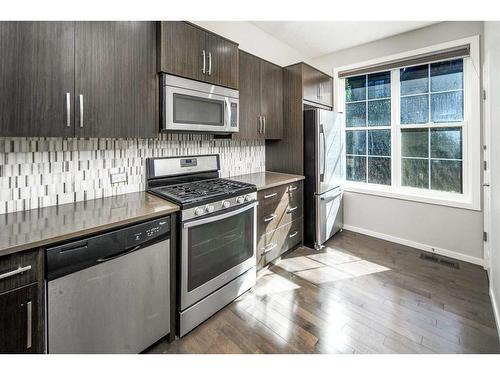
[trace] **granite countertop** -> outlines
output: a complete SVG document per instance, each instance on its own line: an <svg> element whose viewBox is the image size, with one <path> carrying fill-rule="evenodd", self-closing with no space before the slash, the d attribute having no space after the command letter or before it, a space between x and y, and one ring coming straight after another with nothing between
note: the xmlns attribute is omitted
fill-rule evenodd
<svg viewBox="0 0 500 375"><path fill-rule="evenodd" d="M286 184L302 180L306 177L298 175L275 172L266 171L263 172L241 175L230 177L228 178L234 180L254 184L257 186L257 190L262 190Z"/></svg>
<svg viewBox="0 0 500 375"><path fill-rule="evenodd" d="M0 215L0 256L68 240L96 233L149 219L152 219L178 211L179 207L165 200L144 192L133 193L75 203L17 212Z"/></svg>

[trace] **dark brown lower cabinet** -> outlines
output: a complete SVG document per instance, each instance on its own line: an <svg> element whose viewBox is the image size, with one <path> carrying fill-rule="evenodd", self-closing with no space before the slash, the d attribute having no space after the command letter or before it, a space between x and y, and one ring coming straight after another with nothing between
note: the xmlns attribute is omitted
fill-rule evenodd
<svg viewBox="0 0 500 375"><path fill-rule="evenodd" d="M278 258L284 253L302 243L303 223L303 194L302 181L279 186L259 191L258 196L259 205L257 211L258 240L257 249L257 268L261 269L269 263Z"/></svg>
<svg viewBox="0 0 500 375"><path fill-rule="evenodd" d="M0 353L42 353L42 337L43 331L39 311L39 287L37 283L16 289L0 294Z"/></svg>

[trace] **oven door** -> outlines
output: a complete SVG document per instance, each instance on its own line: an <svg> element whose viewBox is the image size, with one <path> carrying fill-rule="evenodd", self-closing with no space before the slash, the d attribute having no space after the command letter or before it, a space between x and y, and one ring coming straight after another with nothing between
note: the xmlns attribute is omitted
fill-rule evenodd
<svg viewBox="0 0 500 375"><path fill-rule="evenodd" d="M209 217L183 223L181 237L181 310L185 309L202 299L256 265L256 258L255 253L257 236L256 229L256 211L257 201L242 207Z"/></svg>
<svg viewBox="0 0 500 375"><path fill-rule="evenodd" d="M163 109L164 130L170 131L188 131L220 133L238 132L238 99L210 92L200 91L172 86L164 86L165 91L163 95L165 101Z"/></svg>

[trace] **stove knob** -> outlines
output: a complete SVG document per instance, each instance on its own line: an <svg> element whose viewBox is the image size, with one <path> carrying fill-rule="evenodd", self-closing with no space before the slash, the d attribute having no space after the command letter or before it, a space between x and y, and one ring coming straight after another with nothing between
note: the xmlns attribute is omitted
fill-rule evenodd
<svg viewBox="0 0 500 375"><path fill-rule="evenodd" d="M236 201L239 205L240 204L244 202L244 198L243 196L238 196L240 197L237 197Z"/></svg>
<svg viewBox="0 0 500 375"><path fill-rule="evenodd" d="M225 208L229 208L230 206L230 201L223 201L222 203L222 207Z"/></svg>
<svg viewBox="0 0 500 375"><path fill-rule="evenodd" d="M249 195L245 195L244 199L247 203L248 202L252 200L252 197Z"/></svg>
<svg viewBox="0 0 500 375"><path fill-rule="evenodd" d="M214 206L212 205L206 205L205 208L205 212L210 213L214 211Z"/></svg>
<svg viewBox="0 0 500 375"><path fill-rule="evenodd" d="M196 207L194 211L194 214L197 216L202 215L204 212L203 208L199 207Z"/></svg>

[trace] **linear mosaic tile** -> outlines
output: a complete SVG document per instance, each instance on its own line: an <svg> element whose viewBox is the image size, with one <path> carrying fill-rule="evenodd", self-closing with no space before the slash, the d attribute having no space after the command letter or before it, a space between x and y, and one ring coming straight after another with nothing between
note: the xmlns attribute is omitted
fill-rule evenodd
<svg viewBox="0 0 500 375"><path fill-rule="evenodd" d="M145 190L145 161L147 157L210 154L219 154L221 163L221 177L227 177L249 173L265 171L265 141L245 141L225 139L214 139L212 135L184 134L164 134L152 139L138 139L18 138L0 138L0 214L111 196ZM110 174L126 172L128 181L111 185Z"/></svg>

